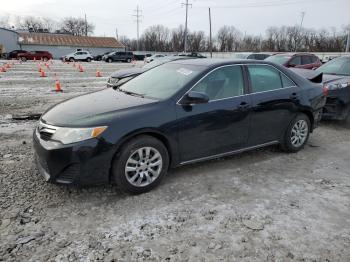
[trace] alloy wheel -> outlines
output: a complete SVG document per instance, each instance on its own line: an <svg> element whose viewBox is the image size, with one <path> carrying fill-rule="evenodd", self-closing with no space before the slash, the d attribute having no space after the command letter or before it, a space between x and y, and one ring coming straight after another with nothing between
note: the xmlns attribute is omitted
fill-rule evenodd
<svg viewBox="0 0 350 262"><path fill-rule="evenodd" d="M291 131L291 142L293 146L297 148L302 146L305 142L308 136L309 129L308 124L305 120L298 120L294 125Z"/></svg>
<svg viewBox="0 0 350 262"><path fill-rule="evenodd" d="M125 169L125 175L127 179L130 184L136 187L144 187L149 185L155 181L161 173L163 164L163 160L161 155L158 150L152 147L143 147L138 149L131 153L131 154L126 162Z"/></svg>

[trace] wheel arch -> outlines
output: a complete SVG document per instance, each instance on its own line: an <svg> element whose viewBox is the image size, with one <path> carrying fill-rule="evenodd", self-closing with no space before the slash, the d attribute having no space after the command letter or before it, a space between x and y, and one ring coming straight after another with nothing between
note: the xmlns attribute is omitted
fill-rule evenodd
<svg viewBox="0 0 350 262"><path fill-rule="evenodd" d="M311 110L306 109L302 109L298 111L300 112L298 113L302 113L304 114L308 117L310 121L311 127L310 133L312 133L314 129L315 125L315 121L313 113L312 114Z"/></svg>
<svg viewBox="0 0 350 262"><path fill-rule="evenodd" d="M176 150L175 146L167 136L158 130L156 129L150 128L147 128L143 129L137 130L126 135L122 137L118 143L116 145L116 149L113 156L110 166L109 179L111 181L113 181L112 172L112 168L113 162L118 155L122 147L127 143L136 137L145 135L146 136L150 136L155 138L162 142L166 148L168 152L169 160L169 168L173 166L174 166Z"/></svg>

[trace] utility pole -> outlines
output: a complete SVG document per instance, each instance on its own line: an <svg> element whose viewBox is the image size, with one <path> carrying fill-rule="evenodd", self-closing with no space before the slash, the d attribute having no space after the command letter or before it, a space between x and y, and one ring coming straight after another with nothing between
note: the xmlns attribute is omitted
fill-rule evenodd
<svg viewBox="0 0 350 262"><path fill-rule="evenodd" d="M305 14L304 10L301 14L301 21L300 26L298 32L297 40L295 44L295 52L297 52L297 49L298 45L297 47L299 40L300 34L301 32L304 19L305 15Z"/></svg>
<svg viewBox="0 0 350 262"><path fill-rule="evenodd" d="M192 8L192 4L190 4L189 5L188 0L186 0L186 3L181 3L183 4L181 5L186 7L186 16L185 25L184 40L184 51L186 54L187 50L187 31L188 25L187 27L188 21L188 7L191 6Z"/></svg>
<svg viewBox="0 0 350 262"><path fill-rule="evenodd" d="M350 52L350 26L349 24L348 31L348 35L347 40L346 51L344 52Z"/></svg>
<svg viewBox="0 0 350 262"><path fill-rule="evenodd" d="M210 32L209 41L210 55L212 59L212 28L211 13L211 9L209 6L209 20Z"/></svg>
<svg viewBox="0 0 350 262"><path fill-rule="evenodd" d="M135 11L134 9L135 13L136 14L132 15L136 17L137 29L137 51L139 51L139 25L141 21L140 19L142 16L141 12L142 12L139 8L139 7L138 5L136 10Z"/></svg>
<svg viewBox="0 0 350 262"><path fill-rule="evenodd" d="M85 16L85 36L87 36L87 26L86 13Z"/></svg>
<svg viewBox="0 0 350 262"><path fill-rule="evenodd" d="M118 38L118 30L117 27L115 32L116 34L116 38L118 41L119 36Z"/></svg>

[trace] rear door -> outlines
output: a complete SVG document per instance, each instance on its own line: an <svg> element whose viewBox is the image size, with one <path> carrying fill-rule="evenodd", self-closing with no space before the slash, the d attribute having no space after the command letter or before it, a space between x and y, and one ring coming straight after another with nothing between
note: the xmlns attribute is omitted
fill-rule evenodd
<svg viewBox="0 0 350 262"><path fill-rule="evenodd" d="M245 82L242 67L238 65L219 67L206 76L193 87L191 91L201 92L207 94L210 99L208 103L191 105L182 105L178 103L176 106L178 121L178 131L179 147L181 155L181 162L188 161L225 153L243 148L246 146L249 134L250 114L250 96L246 94Z"/></svg>
<svg viewBox="0 0 350 262"><path fill-rule="evenodd" d="M247 70L250 81L250 89L252 101L251 130L251 134L249 140L249 146L253 146L280 140L282 134L283 134L290 122L296 114L299 94L299 87L284 74L271 65L258 64L256 65L247 65Z"/></svg>

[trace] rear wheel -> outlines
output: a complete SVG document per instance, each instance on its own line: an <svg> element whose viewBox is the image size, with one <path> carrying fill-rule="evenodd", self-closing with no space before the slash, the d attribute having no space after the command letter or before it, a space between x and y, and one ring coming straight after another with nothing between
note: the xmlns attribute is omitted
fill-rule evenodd
<svg viewBox="0 0 350 262"><path fill-rule="evenodd" d="M24 57L19 58L22 60L20 61L26 62L28 60L26 59L28 58Z"/></svg>
<svg viewBox="0 0 350 262"><path fill-rule="evenodd" d="M87 58L87 62L91 62L91 58Z"/></svg>
<svg viewBox="0 0 350 262"><path fill-rule="evenodd" d="M126 62L129 63L131 62L131 59L129 57Z"/></svg>
<svg viewBox="0 0 350 262"><path fill-rule="evenodd" d="M110 59L109 57L107 60L108 63L111 63L112 61L111 57Z"/></svg>
<svg viewBox="0 0 350 262"><path fill-rule="evenodd" d="M48 58L47 57L43 57L43 61L46 62L48 61Z"/></svg>
<svg viewBox="0 0 350 262"><path fill-rule="evenodd" d="M70 62L74 62L76 60L72 57L70 58L69 59Z"/></svg>
<svg viewBox="0 0 350 262"><path fill-rule="evenodd" d="M160 183L162 178L166 175L169 164L169 158L167 150L163 143L154 137L148 136L140 136L131 140L125 144L117 155L113 162L112 169L112 173L116 182L121 188L124 191L129 193L138 194L150 191Z"/></svg>
<svg viewBox="0 0 350 262"><path fill-rule="evenodd" d="M309 138L311 127L310 119L306 115L301 113L302 114L298 114L296 118L291 122L286 131L283 140L281 144L281 147L284 151L289 152L293 152L291 153L297 152L303 148L307 142Z"/></svg>

